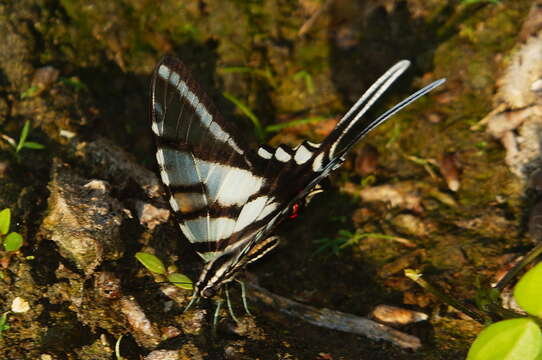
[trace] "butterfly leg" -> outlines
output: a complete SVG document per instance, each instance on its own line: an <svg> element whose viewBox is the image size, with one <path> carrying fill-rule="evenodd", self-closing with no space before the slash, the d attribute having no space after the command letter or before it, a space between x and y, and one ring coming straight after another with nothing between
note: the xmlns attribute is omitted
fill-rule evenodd
<svg viewBox="0 0 542 360"><path fill-rule="evenodd" d="M238 318L234 314L230 298L229 293L228 285L225 286L225 291L227 303L228 309L230 313L231 316L236 323L240 323L239 322Z"/></svg>
<svg viewBox="0 0 542 360"><path fill-rule="evenodd" d="M246 295L246 288L244 282L237 280L237 281L240 285L242 294L242 298L243 304L245 311L247 314L252 316L251 312L249 310Z"/></svg>
<svg viewBox="0 0 542 360"><path fill-rule="evenodd" d="M222 299L218 299L216 302L217 305L213 316L213 321L212 330L213 336L216 335L216 328L218 320L218 318L223 301Z"/></svg>
<svg viewBox="0 0 542 360"><path fill-rule="evenodd" d="M193 304L198 302L200 298L197 295L196 297L196 293L194 292L191 299L189 303L185 308L183 311L184 312L186 312Z"/></svg>

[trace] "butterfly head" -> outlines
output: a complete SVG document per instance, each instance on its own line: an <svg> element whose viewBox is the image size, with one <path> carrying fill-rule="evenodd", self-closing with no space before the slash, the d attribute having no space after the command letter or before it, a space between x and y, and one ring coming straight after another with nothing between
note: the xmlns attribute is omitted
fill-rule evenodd
<svg viewBox="0 0 542 360"><path fill-rule="evenodd" d="M235 252L227 252L208 262L203 269L195 287L194 297L212 298L224 284L232 280L240 267L240 263L235 260L237 257Z"/></svg>

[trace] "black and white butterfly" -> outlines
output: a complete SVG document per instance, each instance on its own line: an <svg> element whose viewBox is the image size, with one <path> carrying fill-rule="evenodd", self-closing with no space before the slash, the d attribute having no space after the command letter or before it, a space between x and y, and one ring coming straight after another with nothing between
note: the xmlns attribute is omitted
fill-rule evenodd
<svg viewBox="0 0 542 360"><path fill-rule="evenodd" d="M152 129L157 141L157 159L162 180L168 189L170 203L183 233L204 261L205 265L195 286L194 297L212 297L222 285L232 280L241 268L261 257L278 244L278 238L271 235L276 226L290 214L291 208L305 199L330 172L341 165L347 152L365 135L407 105L443 83L444 79L435 82L418 91L375 119L364 119L363 115L398 77L407 69L410 63L404 60L394 65L369 88L338 123L333 131L319 144L305 141L293 149L282 145L275 148L264 146L251 150L231 125L219 113L182 62L172 57L165 57L156 65L151 84L151 109Z"/></svg>

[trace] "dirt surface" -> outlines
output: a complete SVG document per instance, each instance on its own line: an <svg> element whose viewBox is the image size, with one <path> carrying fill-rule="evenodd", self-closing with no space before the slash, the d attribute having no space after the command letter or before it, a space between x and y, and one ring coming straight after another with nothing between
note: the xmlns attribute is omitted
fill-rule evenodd
<svg viewBox="0 0 542 360"><path fill-rule="evenodd" d="M0 209L13 210L11 230L23 234L24 246L17 252L0 251L0 313L7 313L7 328L0 330L0 359L115 359L115 343L120 339L120 354L126 359L461 359L483 325L451 308L404 276L404 268L420 269L425 279L461 302L474 307L500 271L529 250L538 239L539 179L524 168L520 178L511 172L506 162L505 142L478 123L503 100L499 80L504 74L508 85L514 81L509 66L538 30L531 0L461 1L384 0L361 2L341 0L261 1L31 0L0 1ZM224 114L253 142L297 144L304 139L321 140L346 110L379 75L400 59L410 59L413 65L372 113L372 117L429 82L446 76L447 82L378 128L359 145L301 215L277 229L283 240L277 249L249 269L263 288L300 303L366 317L380 304L426 313L428 320L391 326L420 339L422 346L417 351L405 350L390 343L310 325L257 302L249 303L253 316L245 315L238 286L231 286L230 293L239 324L221 309L216 330L212 326L215 303L205 300L183 313L192 292L168 285L155 284L166 279L149 273L134 257L138 251L152 252L170 266L196 280L202 265L172 219L166 222L168 208L156 171L154 143L147 114L149 77L157 61L165 54L174 54L187 64ZM45 149L15 148L26 121L31 128L26 140L43 145ZM233 96L253 112L252 120L226 97ZM16 297L30 304L26 312L11 311ZM299 121L278 131L271 126ZM516 128L506 128L522 144Z"/></svg>

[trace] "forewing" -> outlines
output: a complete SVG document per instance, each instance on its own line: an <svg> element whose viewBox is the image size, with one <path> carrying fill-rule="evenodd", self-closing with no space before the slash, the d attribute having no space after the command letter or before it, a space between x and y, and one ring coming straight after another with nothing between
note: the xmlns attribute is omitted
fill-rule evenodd
<svg viewBox="0 0 542 360"><path fill-rule="evenodd" d="M165 57L158 64L152 77L151 92L151 110L152 128L157 140L157 159L162 180L169 190L171 207L176 213L182 232L195 247L202 257L208 261L222 251L235 228L239 214L252 196L260 191L264 184L264 179L253 172L251 163L246 155L245 146L240 140L235 138L233 129L225 121L182 63L175 58Z"/></svg>

